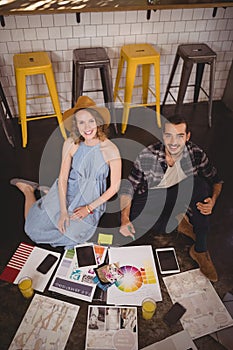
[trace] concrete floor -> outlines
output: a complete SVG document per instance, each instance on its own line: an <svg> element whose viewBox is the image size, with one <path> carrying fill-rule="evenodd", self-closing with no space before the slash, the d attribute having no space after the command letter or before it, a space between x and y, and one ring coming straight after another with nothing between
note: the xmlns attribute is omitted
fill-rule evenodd
<svg viewBox="0 0 233 350"><path fill-rule="evenodd" d="M52 181L59 168L60 156L60 147L63 141L59 132L52 133L57 128L56 120L53 119L29 123L29 142L27 148L22 149L19 125L14 120L14 126L16 138L16 146L14 150L6 139L1 127L0 132L1 159L0 186L1 199L2 203L1 220L0 271L1 272L16 249L20 242L32 243L24 232L23 205L23 197L17 189L9 185L9 180L13 177L21 177L37 181L39 177L39 169L43 168L42 177L47 180L49 185ZM183 111L190 122L192 133L192 140L203 148L217 167L224 181L224 187L211 218L211 234L208 238L208 247L219 275L219 281L213 284L220 298L224 296L226 292L233 292L233 204L232 200L233 190L232 180L233 172L231 164L233 144L232 132L233 128L233 113L226 108L222 102L215 101L213 111L213 125L211 130L208 126L206 103L190 104L184 105ZM119 145L120 150L123 155L126 147L125 140L138 142L132 146L132 152L128 160L123 158L123 177L126 177L132 161L136 155L136 150L149 144L157 138L159 132L155 125L153 113L149 113L145 109L134 112L130 117L130 122L125 135L117 134L111 129L110 138ZM1 309L0 314L0 350L7 349L28 307L31 302L22 297L15 285L0 280ZM160 274L159 276L163 301L158 303L156 314L150 322L142 319L140 309L138 307L138 337L139 349L162 339L181 330L183 326L179 323L169 328L162 322L162 317L172 304ZM169 234L158 234L151 232L137 240L132 244L151 244L153 248L171 245L175 247L182 272L197 267L194 261L190 258L188 252L193 240L176 232ZM43 294L80 305L80 310L66 346L67 350L77 349L83 350L85 342L86 322L88 303L52 293L46 289ZM99 226L102 232L115 233L115 243L122 245L130 244L129 240L121 241L118 231L118 222L114 215L108 213L102 219ZM199 350L220 350L225 348L208 336L194 340ZM164 115L169 117L173 112L173 106L167 106L164 111ZM46 162L46 155L48 145L52 153L52 162ZM52 249L43 244L42 247ZM43 162L47 165L44 169ZM56 144L53 148L54 139Z"/></svg>

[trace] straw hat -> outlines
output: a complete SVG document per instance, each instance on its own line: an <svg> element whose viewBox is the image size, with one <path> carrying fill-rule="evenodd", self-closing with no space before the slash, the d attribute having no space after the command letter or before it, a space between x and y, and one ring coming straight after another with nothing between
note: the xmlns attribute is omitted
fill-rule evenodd
<svg viewBox="0 0 233 350"><path fill-rule="evenodd" d="M68 131L71 131L72 125L72 120L71 116L72 116L78 111L81 109L86 109L93 110L97 111L100 116L103 120L103 124L107 125L107 127L110 123L110 114L108 109L104 107L98 107L94 101L90 98L87 96L79 96L76 103L74 107L68 110L63 113L63 121L65 126Z"/></svg>

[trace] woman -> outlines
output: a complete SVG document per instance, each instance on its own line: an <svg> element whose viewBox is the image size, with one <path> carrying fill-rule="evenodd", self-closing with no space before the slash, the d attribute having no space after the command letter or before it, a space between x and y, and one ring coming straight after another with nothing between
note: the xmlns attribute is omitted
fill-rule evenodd
<svg viewBox="0 0 233 350"><path fill-rule="evenodd" d="M121 161L118 149L106 136L106 131L110 122L110 115L108 109L104 107L98 107L93 100L86 96L80 96L74 108L67 111L63 115L66 128L70 131L70 136L64 143L62 153L62 159L59 176L47 194L37 201L34 194L35 189L38 185L29 181L20 179L12 179L11 184L16 185L23 193L25 197L25 231L31 239L37 243L48 243L54 246L63 246L67 249L71 248L78 244L84 243L90 239L94 234L100 218L106 210L106 202L118 191L121 178ZM110 169L110 186L106 189L106 180L109 173Z"/></svg>

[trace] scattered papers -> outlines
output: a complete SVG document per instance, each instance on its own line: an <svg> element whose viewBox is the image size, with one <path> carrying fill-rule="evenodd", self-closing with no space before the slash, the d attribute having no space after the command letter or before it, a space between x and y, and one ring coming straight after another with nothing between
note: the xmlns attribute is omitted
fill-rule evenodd
<svg viewBox="0 0 233 350"><path fill-rule="evenodd" d="M9 350L27 349L43 349L50 350L57 349L61 350L64 349L76 317L79 310L79 306L44 296L35 294L23 319L19 327L9 348Z"/></svg>
<svg viewBox="0 0 233 350"><path fill-rule="evenodd" d="M163 340L156 343L150 345L142 349L143 350L190 350L197 350L197 348L191 338L189 334L186 330L177 333Z"/></svg>
<svg viewBox="0 0 233 350"><path fill-rule="evenodd" d="M137 318L137 307L132 307L130 308L109 306L89 305L88 310L86 338L85 350L98 350L102 349L115 350L138 350Z"/></svg>
<svg viewBox="0 0 233 350"><path fill-rule="evenodd" d="M8 263L6 267L0 276L0 279L17 284L20 278L26 276L32 277L33 284L33 288L38 291L43 292L53 273L59 261L57 258L57 261L46 274L42 274L36 270L37 267L49 253L60 259L61 254L24 243L20 243L20 244L16 251Z"/></svg>
<svg viewBox="0 0 233 350"><path fill-rule="evenodd" d="M146 297L152 297L157 301L161 301L162 297L158 277L151 245L145 246L119 247L109 247L109 263L117 263L124 276L107 290L107 304L124 305L136 305L141 306L142 300Z"/></svg>
<svg viewBox="0 0 233 350"><path fill-rule="evenodd" d="M95 293L96 285L93 279L95 275L93 268L89 267L84 267L80 268L77 261L75 251L74 249L65 251L65 252L59 265L52 281L49 287L49 290L53 291L72 297L80 299L86 301L91 302ZM103 263L108 248L97 245L94 245L95 258L98 264Z"/></svg>
<svg viewBox="0 0 233 350"><path fill-rule="evenodd" d="M171 276L165 277L163 279L173 303L180 302L187 310L181 320L182 325L189 333L192 339L198 338L213 332L233 325L233 321L229 313L209 280L201 273L199 269L195 269Z"/></svg>

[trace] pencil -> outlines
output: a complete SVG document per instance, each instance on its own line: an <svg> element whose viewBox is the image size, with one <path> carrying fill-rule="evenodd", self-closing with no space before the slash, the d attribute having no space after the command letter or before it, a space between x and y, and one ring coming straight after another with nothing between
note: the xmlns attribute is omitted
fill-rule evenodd
<svg viewBox="0 0 233 350"><path fill-rule="evenodd" d="M129 231L133 234L132 230L130 225L127 226L127 227ZM132 240L135 240L135 236L133 236L135 235L131 236Z"/></svg>

